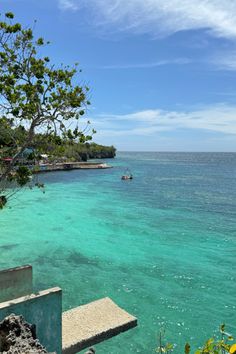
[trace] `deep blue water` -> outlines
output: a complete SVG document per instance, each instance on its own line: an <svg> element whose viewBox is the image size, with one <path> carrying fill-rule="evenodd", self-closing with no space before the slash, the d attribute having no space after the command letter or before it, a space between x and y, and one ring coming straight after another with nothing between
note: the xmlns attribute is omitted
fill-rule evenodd
<svg viewBox="0 0 236 354"><path fill-rule="evenodd" d="M0 214L0 267L4 268L29 263L33 264L36 290L59 285L63 290L63 308L67 309L108 295L121 306L138 317L139 327L97 346L97 353L121 354L136 353L152 353L157 345L157 335L161 326L165 327L167 340L177 345L176 354L181 353L186 340L195 348L214 333L222 322L226 323L229 331L236 333L235 313L236 213L236 153L119 153L116 159L106 161L114 165L113 169L58 172L42 175L40 179L46 183L46 194L38 190L20 192ZM121 181L120 177L128 166L135 178L131 181Z"/></svg>

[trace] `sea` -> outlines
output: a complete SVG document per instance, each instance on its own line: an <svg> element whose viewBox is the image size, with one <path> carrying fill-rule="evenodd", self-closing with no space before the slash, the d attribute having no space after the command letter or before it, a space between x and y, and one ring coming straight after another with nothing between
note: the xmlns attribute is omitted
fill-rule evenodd
<svg viewBox="0 0 236 354"><path fill-rule="evenodd" d="M138 319L138 327L95 346L97 354L154 353L159 344L159 333L162 332L162 341L174 344L176 354L184 353L184 343L189 342L194 352L208 337L219 334L219 325L226 323L226 330L236 336L236 153L206 153L118 152L116 158L104 161L112 165L113 169L81 170L47 173L38 176L40 182L45 183L45 193L37 188L20 190L0 213L0 269L31 263L34 270L34 291L56 286L63 288L63 311L107 296ZM134 180L120 180L128 169L134 175Z"/></svg>

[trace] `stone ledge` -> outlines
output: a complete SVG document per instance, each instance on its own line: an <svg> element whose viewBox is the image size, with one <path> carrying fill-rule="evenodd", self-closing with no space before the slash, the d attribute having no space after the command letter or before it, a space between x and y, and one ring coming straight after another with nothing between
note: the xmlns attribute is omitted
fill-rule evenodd
<svg viewBox="0 0 236 354"><path fill-rule="evenodd" d="M74 354L86 348L117 335L132 328L137 326L137 319L116 305L109 297L104 298L76 308L65 312L62 315L62 354Z"/></svg>
<svg viewBox="0 0 236 354"><path fill-rule="evenodd" d="M46 295L50 295L51 294L60 292L61 294L61 288L57 287L56 287L45 290L39 292L34 294L34 293L24 296L14 299L6 301L0 303L0 310L5 308L10 307L13 305L24 303L27 301L36 299L42 297Z"/></svg>

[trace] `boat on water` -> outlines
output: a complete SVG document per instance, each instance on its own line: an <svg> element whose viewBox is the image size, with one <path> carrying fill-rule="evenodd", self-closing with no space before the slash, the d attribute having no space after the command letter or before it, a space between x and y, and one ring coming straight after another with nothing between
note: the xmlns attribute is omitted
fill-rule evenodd
<svg viewBox="0 0 236 354"><path fill-rule="evenodd" d="M128 170L130 169L127 169L124 174L125 175L122 175L121 179L124 180L132 180L133 178L133 174Z"/></svg>
<svg viewBox="0 0 236 354"><path fill-rule="evenodd" d="M132 174L130 175L124 175L120 178L123 180L129 180L133 179L133 175Z"/></svg>

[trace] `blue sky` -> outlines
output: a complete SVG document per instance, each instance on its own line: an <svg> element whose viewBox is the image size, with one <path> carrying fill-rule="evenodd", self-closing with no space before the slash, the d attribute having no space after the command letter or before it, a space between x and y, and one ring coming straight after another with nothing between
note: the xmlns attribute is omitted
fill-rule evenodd
<svg viewBox="0 0 236 354"><path fill-rule="evenodd" d="M35 32L50 41L51 45L45 49L54 63L72 64L78 61L83 71L80 80L89 85L92 105L87 112L87 117L97 131L94 140L99 143L116 146L118 150L151 151L236 151L236 1L230 0L72 0L0 0L0 12L13 11L18 21L30 26L37 19Z"/></svg>

